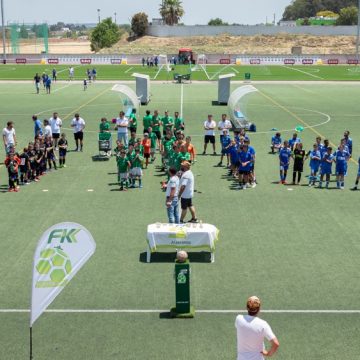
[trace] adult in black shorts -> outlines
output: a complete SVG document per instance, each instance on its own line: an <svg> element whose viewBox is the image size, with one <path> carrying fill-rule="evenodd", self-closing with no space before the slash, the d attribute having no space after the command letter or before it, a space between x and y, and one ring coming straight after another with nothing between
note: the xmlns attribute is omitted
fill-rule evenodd
<svg viewBox="0 0 360 360"><path fill-rule="evenodd" d="M297 173L297 184L299 184L301 179L301 174L303 171L303 166L305 158L306 153L303 149L303 147L302 143L298 143L295 145L295 149L293 153L294 162L293 173L293 185L295 185L296 175Z"/></svg>
<svg viewBox="0 0 360 360"><path fill-rule="evenodd" d="M205 132L204 143L204 148L203 155L205 155L206 154L207 144L210 143L212 144L213 150L213 155L216 155L215 142L215 133L216 123L213 119L213 117L212 115L208 115L208 119L204 122L204 128Z"/></svg>

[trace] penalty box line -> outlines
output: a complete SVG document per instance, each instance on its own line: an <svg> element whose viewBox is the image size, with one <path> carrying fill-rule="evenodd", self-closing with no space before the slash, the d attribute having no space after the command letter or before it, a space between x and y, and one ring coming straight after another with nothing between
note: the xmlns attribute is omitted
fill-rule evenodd
<svg viewBox="0 0 360 360"><path fill-rule="evenodd" d="M49 309L44 311L47 313L93 313L97 314L118 313L120 314L125 313L157 313L168 312L168 309L111 309ZM261 310L261 313L274 314L360 314L360 310L305 310L288 310L290 309L282 310L275 310ZM210 310L200 309L195 311L198 313L213 314L228 314L247 313L247 310ZM30 309L0 309L0 313L30 313Z"/></svg>

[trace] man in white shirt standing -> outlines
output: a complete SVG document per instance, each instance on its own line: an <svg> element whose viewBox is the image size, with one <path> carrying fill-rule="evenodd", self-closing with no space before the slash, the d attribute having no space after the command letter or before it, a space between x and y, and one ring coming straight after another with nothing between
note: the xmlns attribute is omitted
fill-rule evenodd
<svg viewBox="0 0 360 360"><path fill-rule="evenodd" d="M79 113L76 113L75 116L71 122L71 126L73 129L74 133L74 137L76 145L76 147L75 151L83 151L83 131L85 127L85 120L80 117ZM80 149L79 146L79 142L80 144Z"/></svg>
<svg viewBox="0 0 360 360"><path fill-rule="evenodd" d="M222 117L218 124L218 129L220 132L220 143L222 143L222 138L224 134L223 133L224 130L228 130L228 134L232 126L231 121L227 119L227 115L226 114L222 114Z"/></svg>
<svg viewBox="0 0 360 360"><path fill-rule="evenodd" d="M209 142L212 144L213 148L213 155L216 155L215 144L215 135L216 123L213 119L213 117L212 115L208 115L208 119L204 122L204 128L205 132L204 143L204 148L203 155L206 155L206 151L207 145Z"/></svg>
<svg viewBox="0 0 360 360"><path fill-rule="evenodd" d="M127 148L128 144L128 128L129 122L127 118L126 119L125 114L122 110L119 114L119 117L116 119L116 123L115 130L117 130L117 137L118 141L122 142Z"/></svg>
<svg viewBox="0 0 360 360"><path fill-rule="evenodd" d="M237 315L235 322L235 326L237 330L237 360L263 360L264 356L269 357L273 355L277 350L279 346L279 343L271 328L267 322L257 317L259 313L261 305L260 299L255 296L251 296L247 301L247 307L248 315ZM264 339L265 337L271 344L270 350L265 350Z"/></svg>
<svg viewBox="0 0 360 360"><path fill-rule="evenodd" d="M55 150L58 150L58 141L60 137L61 130L62 124L62 120L58 117L58 113L57 112L53 112L53 118L52 116L49 120L52 132L52 136L54 141Z"/></svg>
<svg viewBox="0 0 360 360"><path fill-rule="evenodd" d="M8 121L10 122L7 122L7 127L4 128L2 133L3 137L3 141L5 149L7 155L11 147L15 147L16 143L16 135L14 127L14 123L12 121Z"/></svg>
<svg viewBox="0 0 360 360"><path fill-rule="evenodd" d="M179 217L178 201L179 185L179 179L177 175L176 174L177 172L175 168L170 168L169 171L170 178L167 184L166 191L166 205L169 224L170 223L180 224Z"/></svg>
<svg viewBox="0 0 360 360"><path fill-rule="evenodd" d="M188 222L196 223L198 222L195 211L195 207L193 206L192 199L194 195L194 176L190 168L191 164L187 161L183 161L181 164L182 175L180 181L180 188L178 196L181 200L181 208L182 210L180 219L180 223L183 223L187 212L188 207L192 216L191 220Z"/></svg>

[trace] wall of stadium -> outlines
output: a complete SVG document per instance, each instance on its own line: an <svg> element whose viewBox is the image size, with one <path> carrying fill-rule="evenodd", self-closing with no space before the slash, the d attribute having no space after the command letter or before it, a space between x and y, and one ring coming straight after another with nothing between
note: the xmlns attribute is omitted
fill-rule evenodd
<svg viewBox="0 0 360 360"><path fill-rule="evenodd" d="M322 36L336 36L340 35L349 36L356 36L357 28L356 26L298 26L294 27L280 26L239 26L209 26L205 25L183 26L150 25L147 30L147 35L158 37L179 37L202 36L211 36L223 34L251 36L256 35L275 35L283 33L292 34L302 34Z"/></svg>

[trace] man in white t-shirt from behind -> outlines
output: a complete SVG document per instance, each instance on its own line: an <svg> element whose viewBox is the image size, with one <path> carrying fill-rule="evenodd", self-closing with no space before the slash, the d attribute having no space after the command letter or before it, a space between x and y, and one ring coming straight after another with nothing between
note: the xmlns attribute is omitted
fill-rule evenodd
<svg viewBox="0 0 360 360"><path fill-rule="evenodd" d="M76 147L75 151L83 151L83 135L84 137L83 131L85 127L85 123L84 119L80 117L79 113L76 113L75 116L71 122L71 126L73 129L74 133L74 137L76 145ZM80 149L79 146L79 142L80 144Z"/></svg>
<svg viewBox="0 0 360 360"><path fill-rule="evenodd" d="M16 135L14 127L14 123L12 121L8 121L10 122L7 122L7 126L3 129L2 133L3 137L3 141L5 149L6 154L8 154L9 151L12 146L14 148L16 144Z"/></svg>
<svg viewBox="0 0 360 360"><path fill-rule="evenodd" d="M235 322L235 326L237 330L237 360L262 360L266 357L272 356L277 350L279 346L279 343L271 328L267 322L257 317L259 313L261 305L260 299L255 296L251 296L247 301L247 307L248 315L237 315ZM264 339L265 337L271 344L270 350L265 350Z"/></svg>
<svg viewBox="0 0 360 360"><path fill-rule="evenodd" d="M170 178L167 184L166 191L166 206L169 224L170 223L180 224L179 217L178 201L179 185L179 179L177 175L177 172L175 168L170 168L169 171Z"/></svg>
<svg viewBox="0 0 360 360"><path fill-rule="evenodd" d="M208 115L208 119L204 122L204 128L205 132L204 141L204 148L203 155L206 155L207 144L210 142L212 144L213 148L213 155L216 155L215 144L215 135L216 123L213 119L213 117L212 115Z"/></svg>
<svg viewBox="0 0 360 360"><path fill-rule="evenodd" d="M192 216L189 222L193 223L197 223L198 221L196 217L195 208L192 202L192 199L194 195L194 175L190 169L191 165L188 161L183 161L181 164L181 171L183 172L180 181L180 188L178 196L181 200L181 210L182 208L180 219L180 223L183 223L187 212L188 207Z"/></svg>
<svg viewBox="0 0 360 360"><path fill-rule="evenodd" d="M52 116L49 120L52 132L52 136L54 141L55 150L58 150L58 141L60 137L62 122L62 120L58 117L58 113L57 112L53 112L53 118Z"/></svg>

